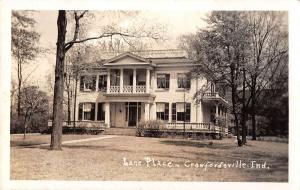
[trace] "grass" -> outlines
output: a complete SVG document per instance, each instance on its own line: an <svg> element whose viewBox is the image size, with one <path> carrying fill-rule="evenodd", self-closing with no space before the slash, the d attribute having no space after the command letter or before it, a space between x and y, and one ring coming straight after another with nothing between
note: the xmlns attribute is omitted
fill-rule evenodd
<svg viewBox="0 0 300 190"><path fill-rule="evenodd" d="M180 139L152 138L147 138L128 136L119 136L107 139L63 145L63 151L49 151L47 147L40 147L24 146L24 145L40 143L49 143L50 135L39 135L35 136L29 136L25 141L18 137L11 136L11 179L16 180L35 180L39 179L48 180L132 180L156 181L158 180L169 181L243 181L288 182L288 144L284 143L253 141L249 141L247 145L241 148L236 146L233 139L214 140L212 144L207 140L200 141ZM223 162L227 164L237 162L241 162L246 164L248 168L208 168L205 170L202 168L190 167L191 163L198 164L209 162L216 164ZM251 168L251 160L261 164L266 162L270 169L255 168ZM65 135L63 140L70 140L84 138L95 137L96 136ZM156 168L150 161L147 166L145 157L155 160ZM171 162L174 167L158 166L158 160L162 165ZM126 158L126 162L132 166L124 166L124 158Z"/></svg>

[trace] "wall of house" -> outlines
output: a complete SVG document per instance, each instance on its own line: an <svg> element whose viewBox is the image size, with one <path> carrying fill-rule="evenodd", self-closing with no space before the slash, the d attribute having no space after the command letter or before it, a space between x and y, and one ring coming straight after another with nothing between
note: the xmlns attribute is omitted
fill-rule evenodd
<svg viewBox="0 0 300 190"><path fill-rule="evenodd" d="M181 89L178 89L177 84L177 74L180 73L186 73L190 72L191 68L185 67L168 67L164 68L157 68L155 71L154 76L152 80L154 89L154 94L156 95L155 100L155 102L169 102L170 104L169 110L169 114L171 114L171 103L182 102L187 102L191 103L191 122L203 122L202 109L201 110L202 105L200 104L196 104L196 102L194 99L194 95L201 87L207 83L206 79L201 77L197 79L192 79L191 82L191 87L190 89L185 91ZM161 74L160 73L170 74L170 84L169 89L157 89L157 83L156 78L157 74ZM169 120L171 121L171 116Z"/></svg>
<svg viewBox="0 0 300 190"><path fill-rule="evenodd" d="M203 77L196 79L191 79L191 88L185 91L177 88L177 73L187 73L191 71L191 67L182 67L184 66L176 67L157 67L150 72L150 76L152 93L156 96L154 100L153 104L150 104L150 119L156 119L156 102L169 102L169 121L171 121L172 109L172 103L180 102L184 102L184 95L185 97L185 102L191 102L191 122L210 122L210 108L201 104L196 104L196 103L193 97L196 92L202 87L207 84L207 80ZM125 103L112 103L110 107L111 126L122 127L127 126L127 122L125 120ZM96 102L96 113L97 111L97 102L104 102L106 99L102 92L97 91L93 92L79 92L80 87L78 82L78 88L77 105L81 102ZM170 74L170 84L169 89L157 89L156 84L156 77L158 73L163 73ZM131 69L124 69L124 85L129 85ZM146 73L145 75L145 70L138 69L137 72L141 81L145 81ZM117 61L119 63L131 63L137 60L128 57ZM144 117L145 107L142 102L142 109L141 121ZM75 119L78 120L78 106L77 106ZM95 72L90 74L100 74ZM142 74L139 74L139 71L142 71ZM98 80L96 85L98 85Z"/></svg>

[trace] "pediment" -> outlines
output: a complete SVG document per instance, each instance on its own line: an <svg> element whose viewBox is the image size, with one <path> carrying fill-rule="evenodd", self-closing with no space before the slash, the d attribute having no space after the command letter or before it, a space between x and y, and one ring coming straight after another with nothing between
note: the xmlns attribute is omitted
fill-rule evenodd
<svg viewBox="0 0 300 190"><path fill-rule="evenodd" d="M143 58L133 54L129 53L125 53L120 55L119 55L106 61L105 63L110 63L110 64L114 63L121 64L125 64L140 63L144 62L145 63L149 63L149 61Z"/></svg>

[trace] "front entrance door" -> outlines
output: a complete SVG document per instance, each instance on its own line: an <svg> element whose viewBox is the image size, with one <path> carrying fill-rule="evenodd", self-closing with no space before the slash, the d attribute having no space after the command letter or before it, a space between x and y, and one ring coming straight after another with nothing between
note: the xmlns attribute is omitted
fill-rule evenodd
<svg viewBox="0 0 300 190"><path fill-rule="evenodd" d="M128 122L128 126L137 126L137 120L140 121L141 115L141 102L138 103L134 102L129 102L125 103L126 105L126 121Z"/></svg>
<svg viewBox="0 0 300 190"><path fill-rule="evenodd" d="M136 107L129 107L129 115L128 122L128 126L136 126L137 115L137 111Z"/></svg>

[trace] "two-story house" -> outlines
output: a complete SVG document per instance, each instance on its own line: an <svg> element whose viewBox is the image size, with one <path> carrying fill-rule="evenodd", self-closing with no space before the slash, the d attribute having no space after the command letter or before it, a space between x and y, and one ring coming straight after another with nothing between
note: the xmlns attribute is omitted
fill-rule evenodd
<svg viewBox="0 0 300 190"><path fill-rule="evenodd" d="M80 77L75 120L80 121L89 122L99 122L99 126L114 127L132 127L136 126L138 122L150 120L161 120L165 121L167 127L182 127L183 122L190 127L199 127L207 125L213 125L218 126L217 118L226 118L228 103L219 93L215 91L214 84L207 80L204 75L199 74L192 77L191 72L195 65L191 60L187 59L184 52L180 50L159 50L155 51L143 51L111 55L96 66L89 68L88 72L84 72ZM206 92L200 93L200 101L195 101L195 93L205 86L208 87Z"/></svg>

